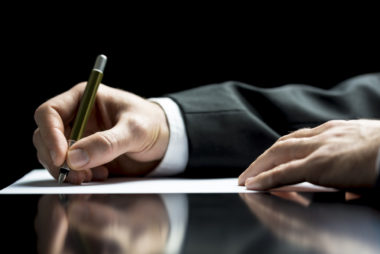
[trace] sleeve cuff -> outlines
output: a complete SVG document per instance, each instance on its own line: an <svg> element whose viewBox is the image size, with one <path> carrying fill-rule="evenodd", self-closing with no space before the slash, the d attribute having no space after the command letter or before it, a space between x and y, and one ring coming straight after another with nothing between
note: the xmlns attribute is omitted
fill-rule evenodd
<svg viewBox="0 0 380 254"><path fill-rule="evenodd" d="M169 176L178 174L183 173L185 169L188 162L188 141L184 121L179 108L177 104L173 100L169 98L150 98L149 100L156 103L161 106L165 113L168 122L170 133L169 142L168 147L163 159L160 163L148 176Z"/></svg>

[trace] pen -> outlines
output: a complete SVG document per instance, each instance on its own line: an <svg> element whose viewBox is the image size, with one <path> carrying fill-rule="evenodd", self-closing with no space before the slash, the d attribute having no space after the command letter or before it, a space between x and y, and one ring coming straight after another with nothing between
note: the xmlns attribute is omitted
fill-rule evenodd
<svg viewBox="0 0 380 254"><path fill-rule="evenodd" d="M70 148L75 142L81 138L83 133L94 104L97 90L102 79L105 66L108 58L104 55L99 55L96 59L94 66L91 72L84 92L80 102L79 108L76 115L68 143L68 148ZM61 167L58 179L58 183L60 184L64 182L70 170L66 159L64 163Z"/></svg>

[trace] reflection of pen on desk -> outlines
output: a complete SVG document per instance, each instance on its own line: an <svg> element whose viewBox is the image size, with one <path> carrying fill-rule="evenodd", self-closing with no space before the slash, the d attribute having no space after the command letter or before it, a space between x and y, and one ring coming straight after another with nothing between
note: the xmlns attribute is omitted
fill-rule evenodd
<svg viewBox="0 0 380 254"><path fill-rule="evenodd" d="M95 100L98 87L101 82L103 76L103 72L106 64L107 58L105 55L99 55L96 60L94 67L91 72L85 90L83 94L75 120L72 129L70 137L68 141L68 147L72 146L75 142L81 138L85 128L88 119L92 110ZM61 184L66 178L70 170L66 160L62 166L61 165L58 181Z"/></svg>

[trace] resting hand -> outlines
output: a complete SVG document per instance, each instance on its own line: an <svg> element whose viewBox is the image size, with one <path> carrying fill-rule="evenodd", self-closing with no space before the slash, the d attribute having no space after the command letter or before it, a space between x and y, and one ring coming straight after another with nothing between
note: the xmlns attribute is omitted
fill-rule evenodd
<svg viewBox="0 0 380 254"><path fill-rule="evenodd" d="M376 160L379 150L380 144L380 121L374 120L359 120L341 121L333 120L312 129L301 129L290 134L282 137L273 145L254 161L239 177L239 185L244 185L249 189L262 190L289 184L293 184L305 181L324 186L339 188L363 188L372 187L376 180L377 175Z"/></svg>
<svg viewBox="0 0 380 254"><path fill-rule="evenodd" d="M75 114L85 87L85 82L75 86L70 90L47 101L38 108L35 113L35 120L38 127L34 132L33 141L36 148L39 161L57 179L60 167L64 162L66 158L71 170L66 180L71 183L79 184L86 181L107 179L109 173L123 175L135 176L149 173L159 162L164 156L169 141L169 129L164 112L159 105L127 92L101 85L98 90L94 108L88 121L84 137L69 148L67 144Z"/></svg>

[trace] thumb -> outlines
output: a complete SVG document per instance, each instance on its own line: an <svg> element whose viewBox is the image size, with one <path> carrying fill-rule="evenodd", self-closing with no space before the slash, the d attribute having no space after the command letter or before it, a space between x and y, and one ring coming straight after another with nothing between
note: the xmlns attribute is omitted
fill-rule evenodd
<svg viewBox="0 0 380 254"><path fill-rule="evenodd" d="M74 170L80 170L92 168L108 163L127 151L128 147L128 140L127 133L126 129L119 124L108 130L95 133L80 140L70 147L67 157L67 161L70 168Z"/></svg>

